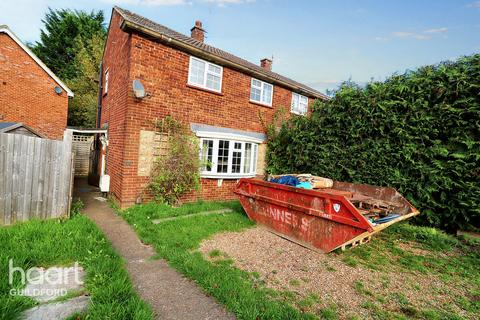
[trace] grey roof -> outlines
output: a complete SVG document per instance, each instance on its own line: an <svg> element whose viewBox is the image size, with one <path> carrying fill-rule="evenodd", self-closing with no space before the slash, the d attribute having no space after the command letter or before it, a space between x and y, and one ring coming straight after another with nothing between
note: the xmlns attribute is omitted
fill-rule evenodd
<svg viewBox="0 0 480 320"><path fill-rule="evenodd" d="M0 122L0 130L2 130L8 128L17 124L16 122Z"/></svg>
<svg viewBox="0 0 480 320"><path fill-rule="evenodd" d="M265 69L260 66L238 57L227 52L204 43L195 39L182 34L160 24L141 16L116 6L114 8L125 20L138 27L147 29L154 32L176 40L195 49L203 51L206 54L224 59L234 64L239 65L265 77L274 82L283 82L307 94L316 98L329 99L329 97L314 89L276 73Z"/></svg>
<svg viewBox="0 0 480 320"><path fill-rule="evenodd" d="M22 127L29 131L35 135L42 138L46 138L44 137L46 136L38 132L32 128L20 122L0 122L0 133L7 133L15 129Z"/></svg>
<svg viewBox="0 0 480 320"><path fill-rule="evenodd" d="M233 129L202 124L192 123L191 122L190 127L193 132L200 134L203 132L222 134L229 135L235 135L240 137L244 137L256 139L264 141L267 139L267 136L263 133L247 131Z"/></svg>

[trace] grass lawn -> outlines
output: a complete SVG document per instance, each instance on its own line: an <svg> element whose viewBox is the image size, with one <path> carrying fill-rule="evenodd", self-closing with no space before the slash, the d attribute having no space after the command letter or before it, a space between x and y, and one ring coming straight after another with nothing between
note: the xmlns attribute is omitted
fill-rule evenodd
<svg viewBox="0 0 480 320"><path fill-rule="evenodd" d="M29 298L9 295L10 288L8 282L8 260L13 258L14 266L26 269L33 267L46 267L62 265L70 265L77 260L86 271L85 287L92 300L87 314L74 319L153 319L151 308L139 298L134 290L125 270L121 259L113 250L97 227L87 218L81 215L77 215L71 219L63 221L54 220L42 221L33 221L0 228L0 319L15 319L21 311L35 305L34 301ZM20 275L16 274L15 281L15 287L20 290Z"/></svg>
<svg viewBox="0 0 480 320"><path fill-rule="evenodd" d="M318 318L331 319L343 318L334 303L328 307L313 312L311 306L319 302L316 294L298 300L292 292L268 288L257 272L248 272L241 270L233 265L233 260L218 250L212 250L207 257L197 250L203 240L213 237L216 233L246 230L254 225L246 216L238 202L210 203L206 201L175 208L159 204L150 204L135 206L120 213L136 230L143 241L154 246L159 256L166 259L169 264L193 280L207 292L221 302L240 319L314 319ZM461 309L467 317L473 319L480 314L480 256L478 243L460 240L430 228L415 227L408 224L401 224L392 227L375 237L372 242L349 251L336 253L331 256L340 263L347 266L386 273L397 272L431 275L451 285L464 286L469 294L463 297L453 297L442 310L415 307L405 296L399 295L384 297L369 290L367 283L355 283L353 290L366 301L361 307L366 309L370 317L376 319L462 319L449 310L449 303ZM225 208L234 209L232 213L193 216L185 219L167 220L154 225L151 220L220 209ZM394 302L402 307L393 311L387 307ZM326 268L327 272L335 272L334 267ZM413 282L411 290L419 289ZM408 247L399 245L407 243ZM421 291L415 294L423 295Z"/></svg>
<svg viewBox="0 0 480 320"><path fill-rule="evenodd" d="M169 264L193 280L207 292L222 303L240 319L315 319L313 315L302 313L295 308L277 299L271 298L272 290L266 288L256 281L255 275L236 268L232 265L232 261L227 259L219 260L215 263L205 260L201 253L196 250L202 240L222 231L239 231L254 225L243 213L243 210L238 202L226 202L220 203L202 202L204 203L187 204L179 208L173 208L166 205L156 204L149 204L133 207L121 212L124 218L135 228L143 241L154 246L159 256L166 259ZM165 218L225 208L234 209L233 213L194 216L187 219L169 220L156 225L151 222L152 219Z"/></svg>

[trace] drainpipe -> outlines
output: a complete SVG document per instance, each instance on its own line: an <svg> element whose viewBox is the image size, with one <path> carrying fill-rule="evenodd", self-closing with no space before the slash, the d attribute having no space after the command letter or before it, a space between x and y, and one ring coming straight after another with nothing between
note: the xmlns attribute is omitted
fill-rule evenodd
<svg viewBox="0 0 480 320"><path fill-rule="evenodd" d="M97 111L97 120L96 127L99 128L100 128L101 115L103 94L103 62L100 63L99 74L99 78L98 76L99 82L98 102Z"/></svg>

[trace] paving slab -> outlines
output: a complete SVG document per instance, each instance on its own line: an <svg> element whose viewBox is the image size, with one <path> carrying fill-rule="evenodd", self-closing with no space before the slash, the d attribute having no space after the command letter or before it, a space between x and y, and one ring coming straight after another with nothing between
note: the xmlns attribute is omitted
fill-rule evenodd
<svg viewBox="0 0 480 320"><path fill-rule="evenodd" d="M67 318L76 313L83 313L87 311L90 300L89 296L80 296L65 301L53 303L45 304L33 308L26 311L21 314L20 319L27 320L62 320Z"/></svg>
<svg viewBox="0 0 480 320"><path fill-rule="evenodd" d="M35 268L30 269L29 275L26 286L22 291L23 295L30 297L40 303L43 303L55 300L64 296L68 293L74 291L82 291L84 288L84 282L85 272L83 268L77 264L71 266L65 267Z"/></svg>
<svg viewBox="0 0 480 320"><path fill-rule="evenodd" d="M167 261L151 259L156 254L153 248L142 243L135 232L106 202L95 200L101 194L98 192L76 192L75 196L80 198L85 205L82 212L98 225L112 244L114 248L124 259L126 263L126 267L135 288L143 300L150 304L155 314L156 319L172 320L235 319L234 315L229 312L212 297L203 292L194 282L186 278L168 265ZM86 180L75 181L77 189L86 188Z"/></svg>

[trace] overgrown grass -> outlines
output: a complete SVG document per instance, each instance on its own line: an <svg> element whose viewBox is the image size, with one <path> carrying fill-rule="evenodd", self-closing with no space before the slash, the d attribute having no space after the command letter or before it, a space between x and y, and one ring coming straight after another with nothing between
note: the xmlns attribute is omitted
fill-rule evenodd
<svg viewBox="0 0 480 320"><path fill-rule="evenodd" d="M85 281L86 292L91 296L92 302L88 310L87 314L74 319L153 319L151 308L139 298L133 289L120 257L116 255L108 242L92 222L82 215L76 214L71 219L63 221L52 220L46 221L33 221L17 224L13 226L0 228L0 319L10 320L17 318L22 311L34 305L34 301L28 298L17 296L11 296L9 292L11 288L8 282L8 260L13 258L13 265L25 269L38 266L45 267L56 265L69 265L77 261L85 268L87 275ZM17 272L13 287L17 289L21 287L19 274Z"/></svg>
<svg viewBox="0 0 480 320"><path fill-rule="evenodd" d="M256 272L248 273L234 267L230 258L219 250L212 250L206 260L197 250L201 241L219 232L230 231L240 231L253 225L247 218L238 202L213 203L209 202L190 203L178 208L153 203L134 207L120 213L135 228L144 242L154 245L159 256L166 259L172 266L196 282L208 293L222 303L240 319L303 319L315 318L315 315L308 313L320 302L315 294L300 300L294 292L288 291L280 292L265 288ZM349 250L338 255L346 264L353 266L361 266L385 272L380 281L385 287L389 287L388 273L392 271L433 274L441 280L459 286L469 282L471 290L468 297L452 299L451 304L459 307L471 315L480 314L479 298L480 294L480 262L479 249L474 242L459 239L432 228L417 227L404 223L395 225L375 236L371 243ZM354 291L365 298L365 302L362 306L374 319L462 319L451 311L448 304L443 311L430 308L417 308L401 293L389 296L383 296L369 289L361 282L355 282ZM186 219L164 221L156 225L150 221L154 219L178 216L225 208L234 209L233 213L199 216L192 216ZM315 314L321 319L337 319L339 312L334 300ZM406 243L421 251L416 253L402 248L401 243ZM392 311L387 307L393 303L400 306L400 310ZM290 285L295 286L301 283L302 279L291 279ZM327 272L336 272L335 268L326 265ZM354 313L349 315L355 320Z"/></svg>
<svg viewBox="0 0 480 320"><path fill-rule="evenodd" d="M364 308L373 310L379 319L389 319L393 315L385 311L384 307L394 301L399 305L402 313L408 318L431 319L464 319L452 312L452 305L465 311L469 318L480 318L480 246L472 240L454 237L434 228L413 226L407 223L401 223L392 226L374 237L370 243L342 253L340 256L347 265L354 266L361 265L371 269L387 272L396 272L432 275L449 286L456 286L462 288L467 288L468 294L460 297L452 295L450 303L441 310L416 310L405 296L399 295L388 297L381 297L365 289L362 282L355 283L355 291L367 298ZM413 284L412 290L417 290L421 296L420 286ZM388 286L388 276L381 280ZM408 243L407 249L403 246Z"/></svg>
<svg viewBox="0 0 480 320"><path fill-rule="evenodd" d="M240 231L254 224L247 218L238 202L200 202L175 208L159 204L150 204L135 206L121 213L126 220L135 228L143 241L154 246L159 256L166 259L170 265L192 279L209 294L213 296L240 319L315 319L312 314L304 313L295 308L275 292L266 288L256 279L255 274L246 272L232 266L232 259L223 258L219 252L212 253L215 261L208 261L196 250L201 241L219 232L226 231ZM199 216L193 216L188 219L171 220L162 222L156 225L150 222L154 219L183 215L218 209L228 208L233 209L233 213Z"/></svg>

